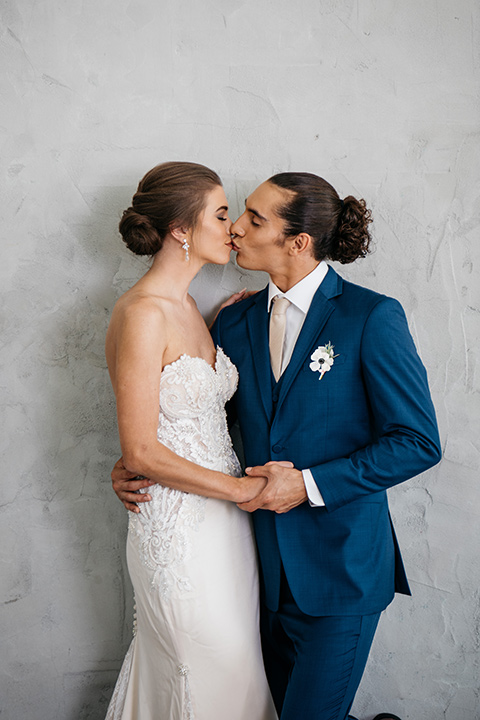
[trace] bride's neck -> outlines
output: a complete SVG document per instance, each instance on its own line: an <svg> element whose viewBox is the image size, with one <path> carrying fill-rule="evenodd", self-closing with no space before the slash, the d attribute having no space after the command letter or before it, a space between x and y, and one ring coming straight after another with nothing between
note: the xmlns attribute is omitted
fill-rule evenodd
<svg viewBox="0 0 480 720"><path fill-rule="evenodd" d="M202 267L204 263L195 258L186 259L186 253L178 243L165 245L160 252L155 255L151 267L139 282L146 291L181 302L186 300L190 283Z"/></svg>

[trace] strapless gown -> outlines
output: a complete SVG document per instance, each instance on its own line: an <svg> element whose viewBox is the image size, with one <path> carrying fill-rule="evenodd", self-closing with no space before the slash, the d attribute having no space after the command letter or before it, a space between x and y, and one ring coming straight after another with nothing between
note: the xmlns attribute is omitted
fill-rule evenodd
<svg viewBox="0 0 480 720"><path fill-rule="evenodd" d="M152 497L151 503L140 504L140 513L130 515L127 544L127 562L135 593L136 613L133 639L124 661L107 713L107 720L275 720L276 715L264 672L259 635L259 596L256 554L250 516L229 502L190 494L156 485L148 490ZM239 477L241 471L228 434L224 405L235 391L238 379L237 369L219 347L214 369L203 359L184 355L163 369L160 381L160 408L157 436L159 441L179 455L205 467Z"/></svg>

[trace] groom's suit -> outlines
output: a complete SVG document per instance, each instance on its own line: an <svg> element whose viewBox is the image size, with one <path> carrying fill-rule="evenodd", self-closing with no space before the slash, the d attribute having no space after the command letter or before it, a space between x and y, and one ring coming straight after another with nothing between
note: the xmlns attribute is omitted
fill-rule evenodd
<svg viewBox="0 0 480 720"><path fill-rule="evenodd" d="M435 415L428 388L426 372L418 356L399 302L343 280L331 267L314 296L287 368L276 384L271 371L268 341L267 289L221 311L212 329L214 342L222 347L239 369L239 387L232 401L238 418L247 466L262 465L272 460L290 460L298 470L310 469L326 505L312 508L307 501L283 515L261 509L254 513L255 534L260 558L264 603L270 612L278 610L285 578L298 609L307 616L363 616L381 612L391 601L395 592L410 593L389 512L386 489L421 473L439 461L441 454ZM312 352L330 343L334 346L334 364L322 377L310 368Z"/></svg>

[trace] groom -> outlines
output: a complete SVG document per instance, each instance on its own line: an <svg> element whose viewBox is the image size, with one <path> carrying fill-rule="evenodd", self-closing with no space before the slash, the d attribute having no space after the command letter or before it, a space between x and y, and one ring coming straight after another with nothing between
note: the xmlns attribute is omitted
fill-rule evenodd
<svg viewBox="0 0 480 720"><path fill-rule="evenodd" d="M267 485L260 495L239 507L254 514L255 533L260 557L262 589L262 641L267 674L280 720L346 720L363 672L381 611L392 601L394 592L410 593L388 508L386 490L428 469L440 460L439 438L425 372L410 335L402 308L396 301L345 281L323 261L328 258L349 262L367 251L358 238L367 231L368 215L362 203L350 197L341 202L333 188L320 178L304 173L282 173L259 186L246 201L246 210L231 228L239 266L269 272L271 282L262 292L222 310L211 331L215 343L223 348L239 369L239 387L232 401L239 422L249 474L267 477ZM116 492L122 501L131 501L126 472L117 465L112 475ZM288 468L280 461L292 461Z"/></svg>

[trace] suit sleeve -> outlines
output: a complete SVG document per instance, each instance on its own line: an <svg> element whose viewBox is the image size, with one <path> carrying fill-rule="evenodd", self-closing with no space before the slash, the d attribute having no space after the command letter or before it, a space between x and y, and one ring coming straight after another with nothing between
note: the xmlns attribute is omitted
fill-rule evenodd
<svg viewBox="0 0 480 720"><path fill-rule="evenodd" d="M361 344L360 363L374 430L374 442L346 457L338 458L310 468L329 512L366 495L385 490L423 472L441 460L441 450L434 408L431 400L425 369L418 355L401 304L390 298L383 298L372 310L366 321Z"/></svg>

